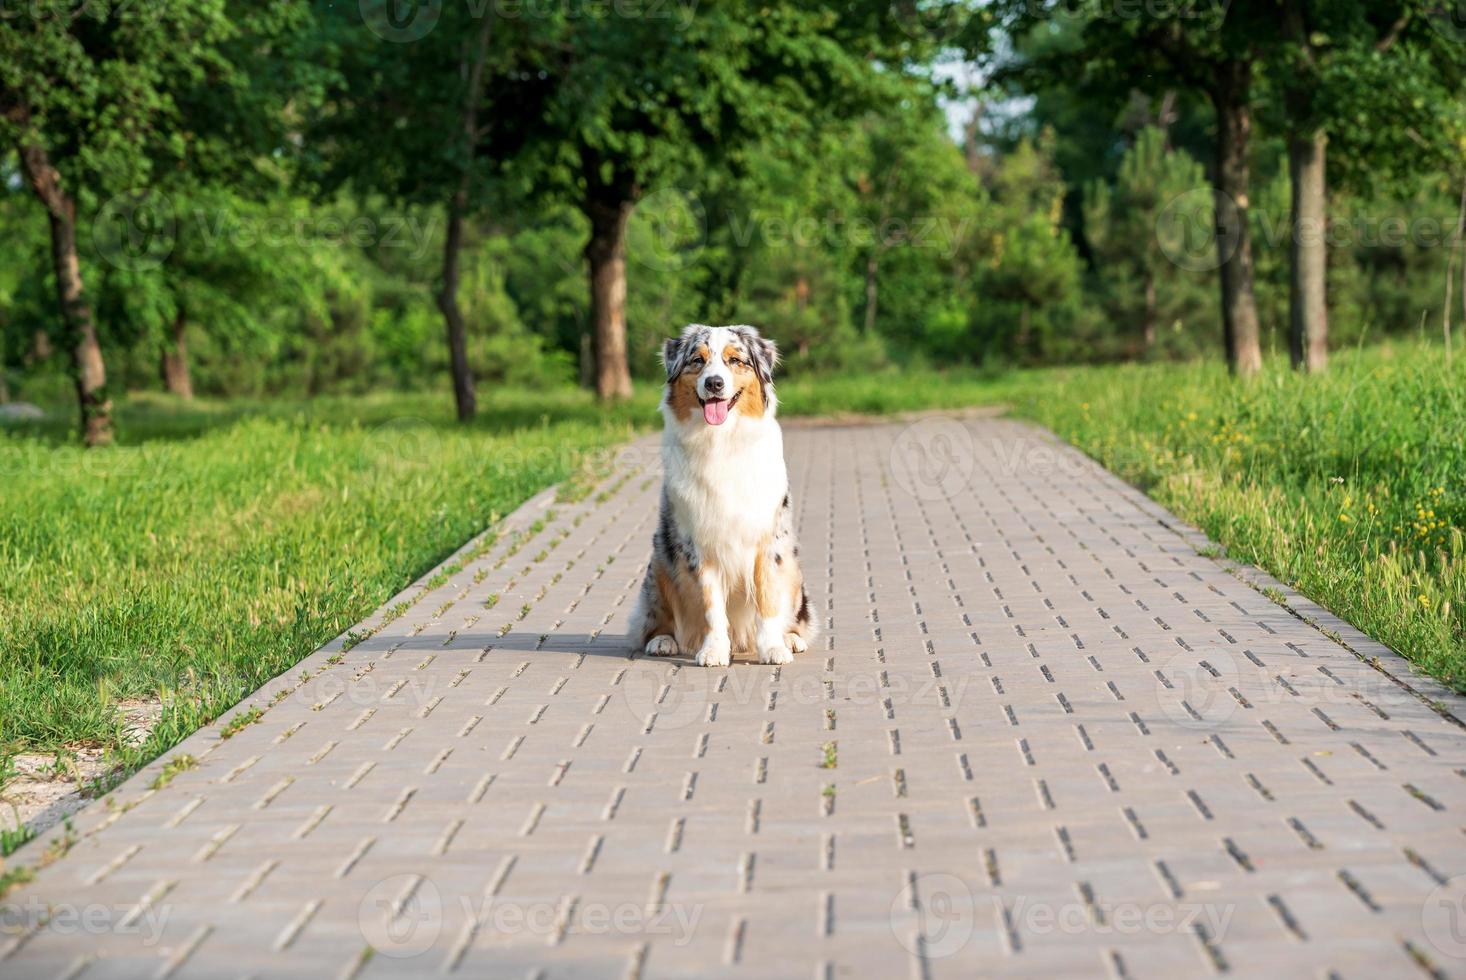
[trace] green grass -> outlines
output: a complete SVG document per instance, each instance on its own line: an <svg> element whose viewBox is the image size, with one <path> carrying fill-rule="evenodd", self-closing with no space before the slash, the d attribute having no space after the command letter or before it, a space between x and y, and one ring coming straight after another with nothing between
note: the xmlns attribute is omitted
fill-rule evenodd
<svg viewBox="0 0 1466 980"><path fill-rule="evenodd" d="M1010 376L994 386L993 395L1010 400L1016 411L1048 426L1221 543L1230 559L1260 566L1456 688L1466 688L1466 357L1447 370L1439 346L1399 344L1336 354L1327 375L1299 376L1276 364L1254 383L1238 384L1216 364L1133 366L1044 371Z"/></svg>

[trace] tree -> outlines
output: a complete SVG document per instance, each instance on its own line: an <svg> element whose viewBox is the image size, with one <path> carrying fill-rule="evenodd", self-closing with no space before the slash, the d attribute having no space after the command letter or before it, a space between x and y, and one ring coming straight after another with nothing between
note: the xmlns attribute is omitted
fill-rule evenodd
<svg viewBox="0 0 1466 980"><path fill-rule="evenodd" d="M500 18L493 3L423 5L404 21L398 19L395 0L364 0L357 6L319 2L315 57L335 72L305 126L318 194L324 196L348 186L365 200L376 193L395 205L430 205L442 208L448 217L435 300L444 323L457 415L462 422L473 417L478 407L469 356L470 328L459 297L464 261L476 219L514 195L501 175L500 156L518 146L518 122L541 111L548 88L541 56L548 45L534 40L553 33L564 12L547 10L545 17Z"/></svg>
<svg viewBox="0 0 1466 980"><path fill-rule="evenodd" d="M270 57L272 40L295 22L289 7L262 0L231 4L226 17L224 0L201 0L197 3L140 5L124 1L71 5L34 4L21 16L7 17L0 31L0 137L16 146L27 183L45 209L50 227L51 255L63 347L69 352L85 444L101 445L112 441L111 402L94 301L84 268L82 241L90 236L103 260L134 262L168 236L169 209L139 193L156 177L226 166L275 128L265 121L281 119L280 105L271 99L279 73L254 74L256 56ZM253 61L248 66L231 62L231 54Z"/></svg>
<svg viewBox="0 0 1466 980"><path fill-rule="evenodd" d="M606 399L623 398L632 391L626 348L626 228L638 201L651 190L721 167L740 168L748 147L770 133L780 133L787 151L797 157L823 124L900 94L901 69L928 51L899 29L882 2L757 3L746 0L715 0L672 12L686 18L677 24L657 15L565 19L541 42L549 45L544 58L554 90L544 113L519 116L512 123L515 138L525 137L524 151L516 156L523 174L555 173L551 161L560 163L561 193L569 193L584 213L590 228L586 247L597 394Z"/></svg>
<svg viewBox="0 0 1466 980"><path fill-rule="evenodd" d="M1454 108L1464 60L1459 46L1426 22L1439 14L1438 3L1282 0L1271 62L1282 94L1291 196L1289 347L1294 368L1321 372L1327 364L1328 312L1327 288L1328 150L1332 143L1355 186L1385 173L1418 177L1450 160L1461 122ZM1370 160L1367 176L1354 161ZM1378 126L1368 126L1367 117L1380 119Z"/></svg>
<svg viewBox="0 0 1466 980"><path fill-rule="evenodd" d="M1168 265L1163 249L1168 222L1185 194L1203 186L1204 178L1201 166L1186 153L1169 149L1164 130L1149 126L1138 133L1134 143L1121 160L1114 188L1100 179L1086 185L1084 204L1084 230L1103 277L1123 273L1125 282L1139 282L1142 303L1138 313L1143 351L1150 352L1156 347L1161 304L1160 283ZM1132 319L1133 305L1125 304L1122 322Z"/></svg>
<svg viewBox="0 0 1466 980"><path fill-rule="evenodd" d="M1255 81L1264 42L1273 29L1267 5L1243 0L1227 4L1180 3L1148 11L1140 17L1125 16L1101 0L1084 0L1056 5L1019 0L1005 0L999 20L1015 37L1048 27L1053 21L1077 15L1083 25L1074 44L1039 54L1025 68L1032 72L1081 72L1083 82L1126 92L1137 89L1156 95L1180 88L1204 94L1213 108L1215 123L1211 169L1224 346L1231 370L1247 377L1261 369L1260 329L1254 291L1252 245L1249 227L1249 162Z"/></svg>
<svg viewBox="0 0 1466 980"><path fill-rule="evenodd" d="M963 206L971 207L978 188L959 151L945 133L934 95L923 86L913 86L900 112L867 114L847 138L849 147L844 156L845 179L857 222L849 231L864 281L862 331L869 336L876 332L881 305L881 265L897 249L927 249L929 256L949 258L961 248L960 237L972 231L973 220L964 221Z"/></svg>
<svg viewBox="0 0 1466 980"><path fill-rule="evenodd" d="M1035 143L1025 140L1000 160L990 180L991 199L982 210L987 240L981 243L977 279L982 302L977 311L979 345L985 353L1007 353L1024 362L1059 353L1075 334L1081 262L1071 237L1061 223L1064 187L1052 161L1053 134L1045 130Z"/></svg>

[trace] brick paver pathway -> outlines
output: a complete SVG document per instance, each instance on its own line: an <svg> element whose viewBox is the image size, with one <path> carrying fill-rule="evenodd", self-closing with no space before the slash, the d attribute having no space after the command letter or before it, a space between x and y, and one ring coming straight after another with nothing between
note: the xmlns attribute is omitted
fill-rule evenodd
<svg viewBox="0 0 1466 980"><path fill-rule="evenodd" d="M543 493L512 518L496 544L403 594L411 607L343 655L338 640L254 696L263 718L225 741L213 726L79 816L75 847L6 900L0 977L753 976L840 977L1304 975L1358 977L1466 974L1466 837L1466 733L1455 719L1464 701L1413 675L1393 655L1289 592L1297 617L1197 550L1205 542L1136 492L1038 430L1005 420L929 418L912 424L790 429L788 447L806 571L828 629L792 666L709 670L627 654L623 627L651 545L658 475L649 440L628 451L603 493L570 505ZM161 766L184 751L199 763L153 790ZM38 860L44 840L18 856Z"/></svg>

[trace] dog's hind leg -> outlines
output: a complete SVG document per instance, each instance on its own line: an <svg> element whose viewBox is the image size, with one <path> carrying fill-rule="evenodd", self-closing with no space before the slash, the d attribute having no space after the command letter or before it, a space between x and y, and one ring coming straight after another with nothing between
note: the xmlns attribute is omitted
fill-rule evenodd
<svg viewBox="0 0 1466 980"><path fill-rule="evenodd" d="M785 637L785 641L791 652L797 654L806 652L810 644L818 633L818 624L815 619L814 607L810 601L805 588L801 582L796 595L797 607Z"/></svg>
<svg viewBox="0 0 1466 980"><path fill-rule="evenodd" d="M760 664L778 665L792 662L795 650L786 638L792 627L791 591L787 572L790 565L777 550L766 548L760 554L755 566L755 595L757 610L756 646Z"/></svg>

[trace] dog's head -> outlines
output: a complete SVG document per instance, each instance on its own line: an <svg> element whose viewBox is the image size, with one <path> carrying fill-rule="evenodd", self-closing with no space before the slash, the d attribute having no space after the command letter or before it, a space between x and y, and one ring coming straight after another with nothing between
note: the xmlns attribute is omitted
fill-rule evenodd
<svg viewBox="0 0 1466 980"><path fill-rule="evenodd" d="M776 346L751 326L714 327L695 324L686 327L680 336L664 342L662 356L668 377L663 409L679 423L689 423L701 416L702 424L720 427L731 419L764 417L773 414L776 405L772 377L777 358Z"/></svg>

